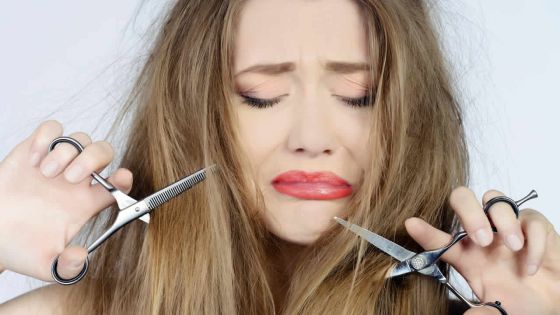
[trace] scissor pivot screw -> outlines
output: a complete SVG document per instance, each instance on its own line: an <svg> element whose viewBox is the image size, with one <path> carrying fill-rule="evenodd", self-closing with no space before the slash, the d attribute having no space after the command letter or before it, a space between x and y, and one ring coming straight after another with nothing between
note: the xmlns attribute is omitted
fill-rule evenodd
<svg viewBox="0 0 560 315"><path fill-rule="evenodd" d="M426 262L424 258L420 256L418 256L411 259L410 263L412 267L416 270L420 270L426 267Z"/></svg>
<svg viewBox="0 0 560 315"><path fill-rule="evenodd" d="M139 206L138 208L137 206L135 209L136 212L139 212L140 210Z"/></svg>

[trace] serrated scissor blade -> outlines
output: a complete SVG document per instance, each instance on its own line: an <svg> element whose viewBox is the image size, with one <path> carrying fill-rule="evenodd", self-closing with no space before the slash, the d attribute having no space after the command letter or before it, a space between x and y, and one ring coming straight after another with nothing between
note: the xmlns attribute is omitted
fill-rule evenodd
<svg viewBox="0 0 560 315"><path fill-rule="evenodd" d="M170 185L154 193L147 197L143 200L146 204L150 211L175 197L176 197L205 179L207 171L216 171L218 167L214 164L209 166L181 179Z"/></svg>

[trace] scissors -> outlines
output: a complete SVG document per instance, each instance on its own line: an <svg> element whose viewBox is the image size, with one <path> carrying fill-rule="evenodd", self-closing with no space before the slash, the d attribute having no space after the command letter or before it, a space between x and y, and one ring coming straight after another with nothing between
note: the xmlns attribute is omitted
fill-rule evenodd
<svg viewBox="0 0 560 315"><path fill-rule="evenodd" d="M139 201L137 201L113 186L94 171L91 175L94 179L112 194L117 203L119 210L117 217L111 227L107 230L94 242L87 249L88 255L97 248L117 231L137 218L149 224L151 211L194 186L204 180L208 171L216 171L218 167L215 164L199 170L190 175L185 177L150 195ZM69 285L74 284L81 280L87 272L89 265L89 258L87 257L83 268L78 275L70 279L64 279L58 275L57 270L58 259L60 255L58 255L54 261L51 268L51 275L56 282L63 285ZM51 152L58 143L68 143L72 145L81 153L84 149L82 145L76 140L70 137L58 137L52 141L49 148Z"/></svg>
<svg viewBox="0 0 560 315"><path fill-rule="evenodd" d="M471 308L476 307L489 306L498 309L502 315L507 315L507 313L499 301L484 303L475 303L470 301L460 294L458 290L451 285L437 264L441 256L454 245L467 236L467 232L463 231L456 233L448 244L440 248L419 253L412 252L393 242L375 233L337 217L333 218L343 226L364 239L377 248L399 261L386 278L391 278L408 274L415 272L432 277L441 283L447 286L454 295ZM510 204L518 219L519 215L519 206L527 201L538 197L536 191L532 190L527 196L517 201L505 196L498 196L488 201L484 207L485 214L488 215L488 211L496 202L504 202ZM493 233L497 232L496 228L492 225Z"/></svg>

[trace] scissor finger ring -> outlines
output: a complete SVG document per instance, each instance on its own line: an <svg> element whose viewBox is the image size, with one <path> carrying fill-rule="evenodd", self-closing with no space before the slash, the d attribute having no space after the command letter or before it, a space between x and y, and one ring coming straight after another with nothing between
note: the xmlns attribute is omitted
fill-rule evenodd
<svg viewBox="0 0 560 315"><path fill-rule="evenodd" d="M517 218L519 218L519 211L520 213L519 206L520 206L527 201L538 197L537 191L532 190L529 194L520 200L516 201L506 196L498 196L493 198L488 201L484 207L484 211L487 216L491 222L493 232L498 232L495 226L492 222L488 212L493 205L499 202L505 202L511 206Z"/></svg>
<svg viewBox="0 0 560 315"><path fill-rule="evenodd" d="M86 258L84 266L80 272L79 274L74 277L69 279L65 279L59 276L59 275L57 271L58 260L60 256L58 255L52 265L51 270L51 274L53 278L57 283L65 285L70 285L76 283L82 279L86 274L88 270L89 264L89 259L87 255Z"/></svg>

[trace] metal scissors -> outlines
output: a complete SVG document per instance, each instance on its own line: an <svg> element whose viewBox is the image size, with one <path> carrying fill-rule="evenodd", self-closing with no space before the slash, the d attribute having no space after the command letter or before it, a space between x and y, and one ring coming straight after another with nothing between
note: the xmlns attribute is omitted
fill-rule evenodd
<svg viewBox="0 0 560 315"><path fill-rule="evenodd" d="M463 231L456 233L448 244L440 248L419 253L412 252L393 242L375 233L337 217L334 218L337 222L364 239L377 248L399 261L393 268L387 278L391 278L408 274L415 272L435 278L439 282L447 286L454 295L471 308L476 307L489 306L498 309L502 315L507 315L507 313L499 301L483 303L475 303L470 301L466 298L454 287L449 282L437 264L441 256L454 245L467 236L467 232ZM517 201L505 196L500 196L490 199L484 207L485 214L488 215L488 211L496 202L504 202L509 204L513 209L518 219L519 215L519 206L527 201L538 197L536 191L532 190L527 196ZM493 232L497 232L496 228L492 225Z"/></svg>
<svg viewBox="0 0 560 315"><path fill-rule="evenodd" d="M119 212L116 219L110 228L103 233L100 237L87 248L88 255L97 248L117 231L137 218L149 224L150 217L149 213L154 209L189 189L204 180L208 171L217 171L217 165L213 164L211 166L201 169L190 175L185 177L150 195L139 201L137 201L113 186L97 173L95 171L90 175L100 184L111 193L116 201L119 208ZM52 265L51 272L53 279L58 283L64 285L69 285L74 284L81 280L87 272L89 265L89 258L87 257L83 268L78 275L70 279L64 279L59 276L57 272L57 267L59 256L57 256ZM52 141L49 148L51 152L58 143L68 143L72 145L81 153L84 148L78 141L70 137L58 137Z"/></svg>

